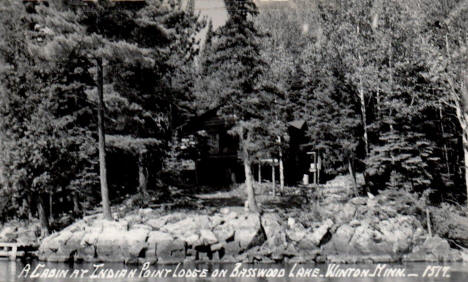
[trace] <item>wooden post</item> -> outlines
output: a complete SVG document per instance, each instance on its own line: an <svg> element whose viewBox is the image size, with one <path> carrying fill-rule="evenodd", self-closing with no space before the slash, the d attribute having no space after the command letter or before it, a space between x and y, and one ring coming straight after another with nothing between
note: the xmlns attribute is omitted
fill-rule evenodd
<svg viewBox="0 0 468 282"><path fill-rule="evenodd" d="M195 161L195 171L194 169L195 175L195 184L198 185L199 185L199 179L198 170L199 172L197 165L197 161Z"/></svg>
<svg viewBox="0 0 468 282"><path fill-rule="evenodd" d="M262 169L261 164L261 160L258 165L258 182L260 183L262 182L261 167Z"/></svg>
<svg viewBox="0 0 468 282"><path fill-rule="evenodd" d="M429 237L432 237L432 231L431 227L430 216L429 209L426 208L427 225L428 227Z"/></svg>
<svg viewBox="0 0 468 282"><path fill-rule="evenodd" d="M280 145L279 152L279 168L280 186L280 193L283 193L284 191L284 167L283 162L282 149ZM278 136L278 142L281 146L281 137Z"/></svg>
<svg viewBox="0 0 468 282"><path fill-rule="evenodd" d="M9 258L11 261L15 261L16 260L17 252L17 246L16 244L11 247L11 249L12 247Z"/></svg>
<svg viewBox="0 0 468 282"><path fill-rule="evenodd" d="M275 170L275 163L273 158L272 160L272 166L271 164L272 172L272 184L273 192L273 196L276 196L276 187Z"/></svg>
<svg viewBox="0 0 468 282"><path fill-rule="evenodd" d="M284 191L284 168L283 163L282 156L280 156L279 162L279 166L280 182L280 190L282 194Z"/></svg>
<svg viewBox="0 0 468 282"><path fill-rule="evenodd" d="M314 184L317 185L318 183L318 179L317 170L318 172L317 167L318 169L317 162L317 156L316 152L313 153L314 157Z"/></svg>

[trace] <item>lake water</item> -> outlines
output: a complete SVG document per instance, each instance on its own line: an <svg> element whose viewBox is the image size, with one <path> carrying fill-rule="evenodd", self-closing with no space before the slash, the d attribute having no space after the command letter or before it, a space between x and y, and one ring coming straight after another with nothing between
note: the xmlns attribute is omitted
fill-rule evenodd
<svg viewBox="0 0 468 282"><path fill-rule="evenodd" d="M35 261L28 263L18 262L0 261L0 281L17 282L33 281L37 282L52 281L139 281L219 281L278 281L367 281L371 282L378 281L394 282L445 281L449 282L468 281L468 264L459 263L443 264L412 263L408 264L365 264L355 265L333 264L314 265L298 264L227 264L203 263L159 266L139 265L133 265L127 266L122 264L104 263L86 263L73 265L61 263L44 263Z"/></svg>

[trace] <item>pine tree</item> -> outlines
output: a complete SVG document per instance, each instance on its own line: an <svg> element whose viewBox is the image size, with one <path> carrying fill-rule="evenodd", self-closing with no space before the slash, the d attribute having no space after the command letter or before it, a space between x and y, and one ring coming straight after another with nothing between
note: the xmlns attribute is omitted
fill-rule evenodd
<svg viewBox="0 0 468 282"><path fill-rule="evenodd" d="M34 46L41 43L48 32L39 26L33 6L8 1L2 3L2 33L3 43L0 48L0 56L4 64L0 75L2 83L1 110L2 121L0 127L2 154L1 162L4 185L18 201L25 203L30 215L37 211L40 218L43 236L48 233L48 216L53 217L53 195L61 189L72 189L73 183L81 182L87 168L93 167L92 159L95 152L93 137L87 126L91 116L90 104L86 101L83 90L90 77L81 71L88 64L71 54L67 59L50 61L40 60L34 50ZM87 173L87 178L94 179L95 175Z"/></svg>
<svg viewBox="0 0 468 282"><path fill-rule="evenodd" d="M254 155L262 148L263 136L268 135L264 126L264 118L267 114L272 98L267 92L261 90L260 81L264 68L264 63L261 57L259 39L261 35L258 31L253 21L258 12L257 8L252 0L226 0L225 4L227 8L229 17L225 25L216 30L204 53L202 72L205 81L204 88L199 95L206 95L211 105L218 108L218 113L223 119L235 121L235 126L231 129L231 133L237 136L240 142L240 153L244 168L249 207L251 211L258 212L258 208L255 200L251 167Z"/></svg>
<svg viewBox="0 0 468 282"><path fill-rule="evenodd" d="M136 145L127 144L128 150L140 156L148 149L154 148L153 144L161 144L154 137L168 127L169 113L165 105L165 93L184 92L184 83L189 83L190 76L178 71L179 67L191 60L196 52L194 44L196 31L199 25L198 18L190 9L186 11L181 8L182 1L161 1L155 0L144 3L125 4L109 1L89 2L84 6L72 6L59 2L31 4L30 20L18 30L18 34L29 33L28 27L33 26L37 30L30 35L32 39L19 47L18 52L26 50L31 52L25 55L31 62L23 66L27 74L36 64L38 69L54 70L54 75L39 71L41 78L50 76L51 80L43 80L36 84L38 88L49 94L49 100L42 99L41 103L48 103L43 114L54 115L54 109L63 110L63 105L73 105L73 101L77 102L77 108L82 107L79 122L86 128L99 129L101 182L104 218L111 219L105 163L105 144L104 121L109 125L108 132L119 135L111 141L125 134L122 140L133 141ZM90 141L86 146L79 147L77 153L80 157L84 157L84 153L95 154ZM92 140L97 136L86 131L76 133L77 138ZM52 138L51 133L44 131L37 134L38 138ZM35 107L18 109L23 115L35 111ZM89 168L74 172L81 176L88 176L90 172ZM12 124L23 125L22 120L4 122L6 127ZM109 115L104 115L105 102L110 104ZM85 126L82 118L84 114L95 114L91 119L88 115ZM89 106L98 103L98 121L96 127L96 106L90 108ZM67 118L64 125L75 124L76 120ZM19 91L11 88L13 98L17 99ZM171 101L174 105L184 98L177 97ZM71 186L77 187L81 184L71 180ZM108 74L114 71L120 75L112 77ZM41 100L40 96L31 94L31 98ZM136 78L137 83L131 87L131 81ZM177 78L176 82L168 80L172 76ZM18 153L27 152L19 148ZM130 114L117 114L119 110L124 113ZM124 103L114 104L116 100ZM49 120L45 115L42 120ZM140 148L137 153L133 148ZM16 151L10 148L7 152ZM15 18L16 23L22 22ZM68 178L62 173L63 179ZM185 58L188 53L191 58Z"/></svg>

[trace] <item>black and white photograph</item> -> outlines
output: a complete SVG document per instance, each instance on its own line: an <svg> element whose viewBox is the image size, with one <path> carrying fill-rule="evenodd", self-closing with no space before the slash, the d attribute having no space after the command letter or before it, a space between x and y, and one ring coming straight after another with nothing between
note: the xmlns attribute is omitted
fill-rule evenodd
<svg viewBox="0 0 468 282"><path fill-rule="evenodd" d="M161 281L221 281L234 282L267 281L463 282L468 280L468 0L0 0L0 282Z"/></svg>

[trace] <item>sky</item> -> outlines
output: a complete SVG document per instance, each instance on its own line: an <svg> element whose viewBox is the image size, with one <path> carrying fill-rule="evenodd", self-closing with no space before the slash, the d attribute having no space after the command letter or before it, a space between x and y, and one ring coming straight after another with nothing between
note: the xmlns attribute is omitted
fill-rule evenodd
<svg viewBox="0 0 468 282"><path fill-rule="evenodd" d="M227 11L225 7L224 0L195 0L195 10L200 12L202 16L206 16L211 19L213 24L213 28L215 29L223 25L226 21L228 16ZM281 2L287 2L290 0L257 0L257 5L273 4ZM204 37L206 36L207 28L206 28L200 32L198 36L203 42Z"/></svg>
<svg viewBox="0 0 468 282"><path fill-rule="evenodd" d="M213 23L213 27L216 28L223 25L225 22L227 18L227 12L225 8L224 1L225 0L195 0L195 8L196 10L201 12L202 15L206 15L207 16L211 19Z"/></svg>
<svg viewBox="0 0 468 282"><path fill-rule="evenodd" d="M211 19L213 23L213 27L216 28L223 25L227 18L227 12L224 4L224 0L195 0L195 9L201 12L202 15L206 15ZM285 3L289 3L289 0L256 0L257 5L263 6L268 5L281 4L281 2Z"/></svg>

